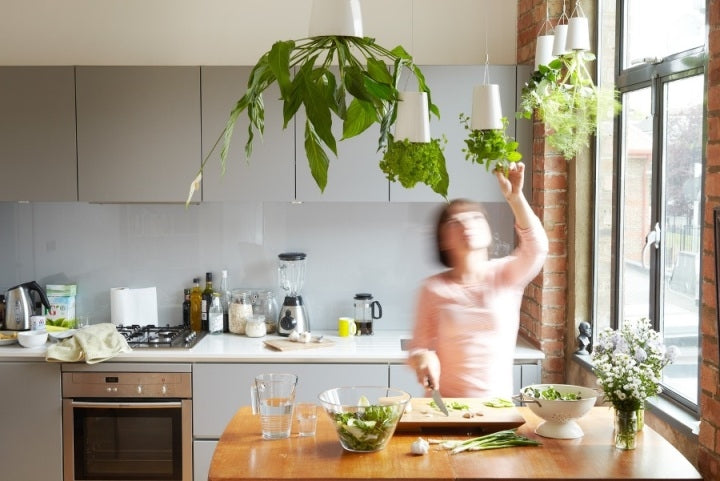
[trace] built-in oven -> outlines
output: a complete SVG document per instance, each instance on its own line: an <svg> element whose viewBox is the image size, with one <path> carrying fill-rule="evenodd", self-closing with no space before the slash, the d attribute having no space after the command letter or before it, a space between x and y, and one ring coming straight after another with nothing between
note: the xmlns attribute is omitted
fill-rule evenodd
<svg viewBox="0 0 720 481"><path fill-rule="evenodd" d="M192 381L188 366L188 372L146 372L127 370L121 372L106 370L97 371L83 370L62 372L63 412L63 443L64 481L108 481L112 480L137 481L192 481Z"/></svg>

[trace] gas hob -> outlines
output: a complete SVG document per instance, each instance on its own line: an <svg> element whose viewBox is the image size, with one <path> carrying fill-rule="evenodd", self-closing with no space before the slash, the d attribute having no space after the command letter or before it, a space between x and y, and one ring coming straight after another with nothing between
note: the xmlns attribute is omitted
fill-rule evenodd
<svg viewBox="0 0 720 481"><path fill-rule="evenodd" d="M205 336L206 332L196 332L185 326L154 326L150 325L142 326L138 325L124 326L120 325L115 328L126 340L129 346L134 349L149 348L189 349L194 346Z"/></svg>

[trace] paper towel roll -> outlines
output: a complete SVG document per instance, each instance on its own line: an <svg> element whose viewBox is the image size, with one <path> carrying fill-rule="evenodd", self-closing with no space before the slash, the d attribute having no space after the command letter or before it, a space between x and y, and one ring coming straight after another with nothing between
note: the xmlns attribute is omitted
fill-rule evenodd
<svg viewBox="0 0 720 481"><path fill-rule="evenodd" d="M157 325L157 296L155 287L135 289L124 287L111 288L111 322L116 325L139 325L143 326L148 325Z"/></svg>

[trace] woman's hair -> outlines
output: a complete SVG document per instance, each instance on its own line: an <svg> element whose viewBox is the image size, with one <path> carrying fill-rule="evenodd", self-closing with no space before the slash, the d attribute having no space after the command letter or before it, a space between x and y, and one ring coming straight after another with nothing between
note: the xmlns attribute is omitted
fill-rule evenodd
<svg viewBox="0 0 720 481"><path fill-rule="evenodd" d="M438 259L440 263L447 267L452 267L447 251L448 250L442 249L442 228L452 215L459 212L479 212L483 214L487 220L488 217L487 212L481 204L467 199L460 198L451 201L441 207L437 217L436 228L436 246Z"/></svg>

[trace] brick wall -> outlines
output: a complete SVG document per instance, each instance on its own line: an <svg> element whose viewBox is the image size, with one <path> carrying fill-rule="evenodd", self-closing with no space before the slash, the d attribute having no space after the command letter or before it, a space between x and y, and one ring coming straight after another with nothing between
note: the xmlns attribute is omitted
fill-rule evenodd
<svg viewBox="0 0 720 481"><path fill-rule="evenodd" d="M566 338L575 338L566 335L568 294L568 162L545 145L544 124L534 119L532 158L532 196L530 202L543 224L549 239L549 254L543 270L526 290L521 312L521 332L542 349L546 356L543 366L543 382L560 383L565 381L565 362ZM535 43L538 32L545 21L547 11L554 24L562 12L562 1L550 0L518 0L518 42L517 63L534 65Z"/></svg>
<svg viewBox="0 0 720 481"><path fill-rule="evenodd" d="M717 386L720 381L718 355L717 305L716 296L717 283L715 268L713 209L720 206L720 0L708 0L709 46L707 113L708 117L705 180L704 191L705 197L704 226L703 230L701 330L702 339L700 385L701 390L700 401L701 419L698 460L699 470L705 479L720 479L720 393Z"/></svg>

